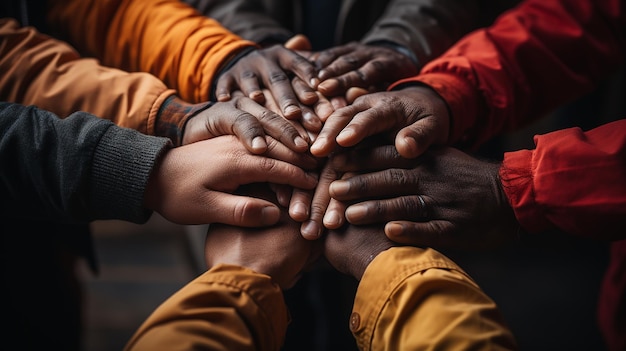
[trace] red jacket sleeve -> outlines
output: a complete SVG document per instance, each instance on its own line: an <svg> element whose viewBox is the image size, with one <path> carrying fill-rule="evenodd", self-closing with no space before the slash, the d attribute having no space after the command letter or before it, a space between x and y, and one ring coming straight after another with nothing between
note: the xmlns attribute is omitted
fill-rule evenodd
<svg viewBox="0 0 626 351"><path fill-rule="evenodd" d="M504 189L523 228L530 232L536 232L556 227L569 233L601 239L613 240L626 238L624 228L626 224L626 118L584 132L579 128L569 128L534 137L536 149L505 153L500 175Z"/></svg>
<svg viewBox="0 0 626 351"><path fill-rule="evenodd" d="M449 103L452 119L449 143L465 142L463 146L477 146L499 133L516 129L546 114L550 110L590 91L624 60L626 44L626 24L623 0L527 0L517 7L501 15L490 27L473 32L462 39L439 58L426 65L419 75L396 83L390 89L407 82L428 84L433 88Z"/></svg>

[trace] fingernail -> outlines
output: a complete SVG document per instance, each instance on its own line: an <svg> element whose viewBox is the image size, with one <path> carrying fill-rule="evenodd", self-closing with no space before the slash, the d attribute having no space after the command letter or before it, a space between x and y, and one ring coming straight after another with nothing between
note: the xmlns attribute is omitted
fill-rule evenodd
<svg viewBox="0 0 626 351"><path fill-rule="evenodd" d="M324 81L319 84L318 89L319 90L323 92L326 91L330 91L334 90L339 87L339 84L337 80L335 79L329 79Z"/></svg>
<svg viewBox="0 0 626 351"><path fill-rule="evenodd" d="M354 137L355 133L354 130L350 129L343 129L339 134L337 138L339 140L343 140L348 139Z"/></svg>
<svg viewBox="0 0 626 351"><path fill-rule="evenodd" d="M255 91L250 94L250 98L256 101L258 101L260 99L264 99L264 96L262 91Z"/></svg>
<svg viewBox="0 0 626 351"><path fill-rule="evenodd" d="M329 189L332 194L342 196L340 195L344 195L348 193L350 189L349 183L346 181L340 180L336 180L331 183Z"/></svg>
<svg viewBox="0 0 626 351"><path fill-rule="evenodd" d="M319 238L321 234L319 227L315 222L311 221L307 221L302 225L301 232L304 237L310 240Z"/></svg>
<svg viewBox="0 0 626 351"><path fill-rule="evenodd" d="M217 96L217 100L220 101L226 101L230 99L230 95L228 94L220 94Z"/></svg>
<svg viewBox="0 0 626 351"><path fill-rule="evenodd" d="M308 211L306 206L302 203L297 202L293 206L292 213L292 217L295 219L303 220L308 218Z"/></svg>
<svg viewBox="0 0 626 351"><path fill-rule="evenodd" d="M326 227L331 229L335 229L339 227L341 224L341 218L339 214L335 211L329 211L331 212L325 214L323 221Z"/></svg>
<svg viewBox="0 0 626 351"><path fill-rule="evenodd" d="M318 137L311 146L310 149L310 151L314 154L321 152L323 148L323 146L326 142L328 140L324 137Z"/></svg>
<svg viewBox="0 0 626 351"><path fill-rule="evenodd" d="M385 227L385 232L388 237L397 237L402 236L403 228L403 226L397 223L388 223Z"/></svg>
<svg viewBox="0 0 626 351"><path fill-rule="evenodd" d="M266 150L267 146L266 139L260 136L258 136L254 138L252 142L252 148L255 150L262 152Z"/></svg>
<svg viewBox="0 0 626 351"><path fill-rule="evenodd" d="M264 207L262 210L262 221L263 225L272 225L276 223L279 219L280 215L280 211L277 207L271 206L267 206L269 207Z"/></svg>
<svg viewBox="0 0 626 351"><path fill-rule="evenodd" d="M365 206L359 205L355 205L348 207L346 210L345 215L348 220L352 222L356 222L360 221L365 218L366 218L367 214L367 209Z"/></svg>
<svg viewBox="0 0 626 351"><path fill-rule="evenodd" d="M300 108L296 106L292 105L289 105L285 110L285 115L288 116L294 116L300 113Z"/></svg>
<svg viewBox="0 0 626 351"><path fill-rule="evenodd" d="M311 78L310 82L310 86L315 89L316 88L320 81L318 78Z"/></svg>
<svg viewBox="0 0 626 351"><path fill-rule="evenodd" d="M294 140L296 147L301 148L305 148L309 145L306 140L299 136L297 136Z"/></svg>

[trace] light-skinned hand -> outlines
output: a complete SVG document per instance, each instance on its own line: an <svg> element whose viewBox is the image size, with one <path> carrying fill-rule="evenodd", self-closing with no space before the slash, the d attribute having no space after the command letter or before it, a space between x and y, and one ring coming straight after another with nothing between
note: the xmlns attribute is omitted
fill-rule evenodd
<svg viewBox="0 0 626 351"><path fill-rule="evenodd" d="M175 223L182 224L226 223L241 226L262 226L274 224L279 219L280 211L276 205L265 200L233 194L241 185L260 182L268 182L289 185L298 188L313 189L317 182L316 176L309 174L302 169L316 168L316 160L307 154L294 152L272 138L267 137L268 151L263 155L252 154L243 146L235 136L225 135L171 149L164 154L156 166L148 181L144 201L146 207L159 213L165 218Z"/></svg>

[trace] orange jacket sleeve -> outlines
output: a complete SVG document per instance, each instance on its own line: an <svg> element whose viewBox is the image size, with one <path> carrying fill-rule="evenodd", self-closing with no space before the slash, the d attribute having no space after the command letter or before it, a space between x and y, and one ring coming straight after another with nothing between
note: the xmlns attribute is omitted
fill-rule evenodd
<svg viewBox="0 0 626 351"><path fill-rule="evenodd" d="M220 68L243 49L256 46L253 42L244 40L229 31L217 22L202 15L180 0L51 0L48 18L49 25L83 53L101 59L103 64L131 71L149 72L164 81L169 88L176 89L183 100L194 103L204 102L210 99L211 87Z"/></svg>
<svg viewBox="0 0 626 351"><path fill-rule="evenodd" d="M289 317L281 290L268 276L256 273L246 268L230 265L217 265L186 285L158 307L136 332L126 346L125 351L154 350L270 350L279 350L283 344Z"/></svg>
<svg viewBox="0 0 626 351"><path fill-rule="evenodd" d="M158 110L167 97L172 95L176 92L168 88L157 78L146 73L130 73L102 66L94 59L82 59L72 47L39 32L32 27L21 27L14 19L0 19L0 72L0 100L28 105L34 105L63 117L77 111L84 111L112 121L118 125L134 129L146 134L155 135L155 122Z"/></svg>
<svg viewBox="0 0 626 351"><path fill-rule="evenodd" d="M412 247L394 247L380 253L368 266L359 284L349 324L360 350L431 350L435 349L458 350L518 350L515 338L503 318L495 302L459 267L447 257L432 249L423 249Z"/></svg>

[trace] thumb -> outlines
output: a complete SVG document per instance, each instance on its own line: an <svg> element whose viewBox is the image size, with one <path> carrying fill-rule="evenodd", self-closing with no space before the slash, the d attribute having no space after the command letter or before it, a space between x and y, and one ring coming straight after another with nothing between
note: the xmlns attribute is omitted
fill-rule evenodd
<svg viewBox="0 0 626 351"><path fill-rule="evenodd" d="M215 217L212 222L222 223L235 226L246 227L255 227L272 225L277 223L280 217L280 210L277 206L270 202L262 199L244 196L233 195L225 193L221 193L215 198L214 204L219 204L215 210Z"/></svg>
<svg viewBox="0 0 626 351"><path fill-rule="evenodd" d="M287 41L284 45L285 48L296 51L310 51L312 50L312 46L309 40L305 35L301 34L296 34L298 35L295 35Z"/></svg>
<svg viewBox="0 0 626 351"><path fill-rule="evenodd" d="M425 152L430 146L434 144L437 133L422 119L400 130L397 134L395 140L395 145L398 152L403 158L414 158L419 156Z"/></svg>

